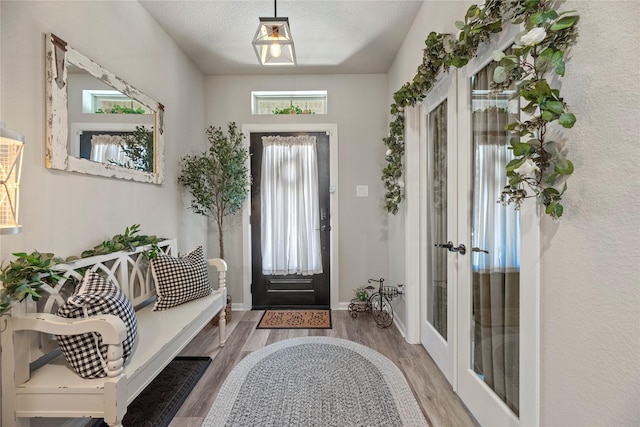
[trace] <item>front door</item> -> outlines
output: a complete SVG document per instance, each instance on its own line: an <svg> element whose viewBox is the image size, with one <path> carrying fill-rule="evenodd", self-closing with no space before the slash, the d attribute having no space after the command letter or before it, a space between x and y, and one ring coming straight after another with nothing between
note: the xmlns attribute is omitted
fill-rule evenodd
<svg viewBox="0 0 640 427"><path fill-rule="evenodd" d="M329 135L325 132L295 133L250 133L251 172L252 176L251 201L252 307L256 309L277 308L328 308L330 304L330 269L329 244L330 233L329 156ZM271 141L278 141L277 153L265 152L274 149ZM299 143L308 145L300 148Z"/></svg>

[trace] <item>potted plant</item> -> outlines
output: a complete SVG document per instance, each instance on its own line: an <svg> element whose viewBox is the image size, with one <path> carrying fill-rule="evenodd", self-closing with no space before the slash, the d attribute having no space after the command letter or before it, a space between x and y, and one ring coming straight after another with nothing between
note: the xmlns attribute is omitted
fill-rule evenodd
<svg viewBox="0 0 640 427"><path fill-rule="evenodd" d="M356 296L356 301L353 301L359 304L366 304L368 300L370 295L368 289L364 287L359 287L354 290L354 292Z"/></svg>
<svg viewBox="0 0 640 427"><path fill-rule="evenodd" d="M248 158L248 152L243 144L244 136L238 129L234 122L229 122L227 134L219 127L210 126L206 131L209 144L208 150L198 155L184 157L181 161L181 173L177 181L186 188L192 196L190 207L197 213L206 216L217 225L219 241L219 256L224 259L224 217L234 214L240 210L248 194L250 183L250 177L246 162Z"/></svg>

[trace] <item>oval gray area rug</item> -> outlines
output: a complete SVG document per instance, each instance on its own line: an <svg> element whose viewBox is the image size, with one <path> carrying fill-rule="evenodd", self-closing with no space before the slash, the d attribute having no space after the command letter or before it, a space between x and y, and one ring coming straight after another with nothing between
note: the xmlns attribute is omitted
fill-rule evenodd
<svg viewBox="0 0 640 427"><path fill-rule="evenodd" d="M278 342L250 354L239 363L228 376L202 425L207 427L218 426L336 426L427 426L426 421L402 373L389 359L368 347L346 340L327 337L303 337Z"/></svg>

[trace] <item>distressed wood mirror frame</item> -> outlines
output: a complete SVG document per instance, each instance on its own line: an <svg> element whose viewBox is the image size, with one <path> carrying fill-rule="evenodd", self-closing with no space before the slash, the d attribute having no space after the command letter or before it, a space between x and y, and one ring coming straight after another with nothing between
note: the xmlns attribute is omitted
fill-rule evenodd
<svg viewBox="0 0 640 427"><path fill-rule="evenodd" d="M162 184L164 177L164 106L141 92L71 47L64 41L50 32L45 39L46 51L46 142L45 163L47 168L148 183ZM123 167L115 164L97 162L74 156L69 154L69 138L70 130L68 104L68 72L69 64L79 68L116 90L154 112L153 127L153 171L151 172Z"/></svg>

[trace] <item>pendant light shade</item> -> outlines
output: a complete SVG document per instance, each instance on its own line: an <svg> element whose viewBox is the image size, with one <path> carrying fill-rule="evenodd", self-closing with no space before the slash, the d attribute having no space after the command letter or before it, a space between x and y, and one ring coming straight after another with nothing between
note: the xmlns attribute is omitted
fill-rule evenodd
<svg viewBox="0 0 640 427"><path fill-rule="evenodd" d="M261 17L259 26L252 41L255 51L259 61L262 65L296 65L296 60L294 44L290 31L288 18L279 18L275 17L277 11L274 0L274 18L269 18Z"/></svg>

